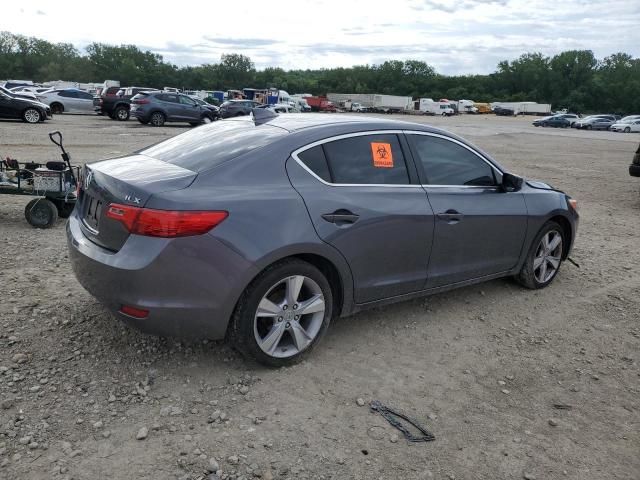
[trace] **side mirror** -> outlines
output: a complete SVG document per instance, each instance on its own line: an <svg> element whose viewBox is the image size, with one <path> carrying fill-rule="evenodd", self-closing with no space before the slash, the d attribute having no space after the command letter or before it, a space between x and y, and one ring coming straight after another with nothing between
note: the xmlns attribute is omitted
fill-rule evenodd
<svg viewBox="0 0 640 480"><path fill-rule="evenodd" d="M523 183L523 178L509 173L505 172L502 177L502 188L507 192L515 192L519 191L522 187Z"/></svg>

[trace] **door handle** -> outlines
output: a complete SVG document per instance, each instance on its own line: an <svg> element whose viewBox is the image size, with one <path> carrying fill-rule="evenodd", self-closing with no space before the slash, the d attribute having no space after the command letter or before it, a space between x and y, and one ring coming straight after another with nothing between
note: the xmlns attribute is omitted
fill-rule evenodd
<svg viewBox="0 0 640 480"><path fill-rule="evenodd" d="M359 219L359 215L355 214L348 210L340 209L334 212L329 214L325 214L321 215L324 220L330 223L333 223L339 226L346 224L353 224Z"/></svg>
<svg viewBox="0 0 640 480"><path fill-rule="evenodd" d="M450 209L445 212L437 214L437 218L441 220L445 221L450 224L454 224L459 222L463 219L464 215L457 211L452 209Z"/></svg>

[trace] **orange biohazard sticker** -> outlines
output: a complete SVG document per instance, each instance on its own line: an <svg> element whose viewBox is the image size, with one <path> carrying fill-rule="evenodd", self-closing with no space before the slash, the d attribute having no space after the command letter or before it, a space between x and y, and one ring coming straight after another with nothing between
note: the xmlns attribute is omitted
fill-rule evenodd
<svg viewBox="0 0 640 480"><path fill-rule="evenodd" d="M379 168L393 168L393 157L390 143L385 143L371 142L371 147L374 167Z"/></svg>

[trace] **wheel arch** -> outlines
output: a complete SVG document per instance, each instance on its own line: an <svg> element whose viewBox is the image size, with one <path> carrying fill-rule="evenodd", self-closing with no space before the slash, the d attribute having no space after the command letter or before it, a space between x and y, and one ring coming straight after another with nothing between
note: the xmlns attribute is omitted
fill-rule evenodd
<svg viewBox="0 0 640 480"><path fill-rule="evenodd" d="M296 252L290 252L286 254L272 255L257 263L251 275L245 281L236 298L229 318L232 318L247 288L266 270L276 264L293 259L302 260L316 267L324 274L328 281L334 298L333 313L334 317L349 315L354 310L353 297L353 291L351 275L345 260L344 266L331 255L327 255L310 248L306 248ZM228 335L231 322L226 326Z"/></svg>
<svg viewBox="0 0 640 480"><path fill-rule="evenodd" d="M570 248L573 242L573 230L570 222L564 215L556 215L551 217L548 221L552 221L558 223L562 227L565 241L563 245L563 252L562 256L563 260L567 258Z"/></svg>
<svg viewBox="0 0 640 480"><path fill-rule="evenodd" d="M49 105L53 112L53 109L57 107L55 106L60 106L62 112L64 112L66 110L64 104L61 102L57 100L52 102Z"/></svg>

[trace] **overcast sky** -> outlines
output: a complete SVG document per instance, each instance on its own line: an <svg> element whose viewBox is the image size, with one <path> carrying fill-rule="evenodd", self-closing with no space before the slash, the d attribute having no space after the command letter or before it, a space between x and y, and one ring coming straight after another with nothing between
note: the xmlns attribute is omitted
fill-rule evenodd
<svg viewBox="0 0 640 480"><path fill-rule="evenodd" d="M81 48L92 42L135 44L163 55L165 59L179 65L192 65L218 62L222 53L241 53L249 56L259 69L269 66L279 66L286 69L330 67L380 63L389 59L415 59L429 62L440 74L491 73L500 60L517 58L522 53L539 51L549 55L570 49L592 49L599 59L619 50L640 57L640 0L368 0L261 1L249 0L225 2L219 0L182 2L137 1L131 2L86 2L23 0L19 2L3 2L0 12L0 29L57 42L69 42Z"/></svg>

